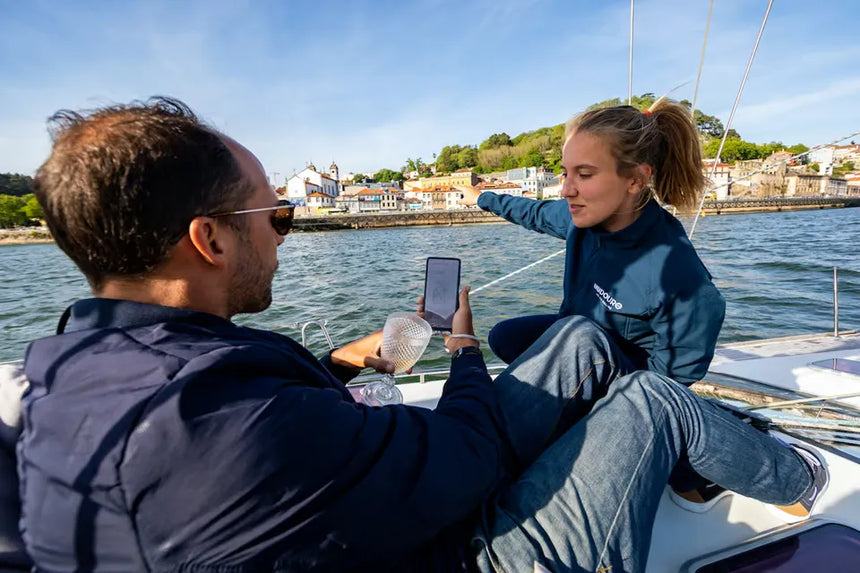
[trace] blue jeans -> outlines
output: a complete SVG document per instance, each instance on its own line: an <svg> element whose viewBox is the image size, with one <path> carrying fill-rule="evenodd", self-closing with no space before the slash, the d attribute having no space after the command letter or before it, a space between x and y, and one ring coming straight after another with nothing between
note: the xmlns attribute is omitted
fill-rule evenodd
<svg viewBox="0 0 860 573"><path fill-rule="evenodd" d="M556 321L561 317L557 314L531 315L505 320L495 324L488 334L488 344L495 355L509 365L524 352Z"/></svg>
<svg viewBox="0 0 860 573"><path fill-rule="evenodd" d="M612 565L612 571L640 571L645 569L653 522L665 484L679 457L685 453L696 472L721 486L768 503L794 504L813 482L803 461L790 449L670 379L646 370L627 374L614 362L612 342L603 330L584 317L567 317L556 322L496 380L508 444L503 457L511 479L482 510L482 519L472 541L478 551L477 565L482 572L531 571L536 561L553 571L592 571ZM567 415L588 406L591 413L574 425Z"/></svg>

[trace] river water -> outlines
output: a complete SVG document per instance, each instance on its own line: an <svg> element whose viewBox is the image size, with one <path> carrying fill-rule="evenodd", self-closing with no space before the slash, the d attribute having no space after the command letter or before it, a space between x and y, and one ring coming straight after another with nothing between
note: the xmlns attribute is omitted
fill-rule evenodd
<svg viewBox="0 0 860 573"><path fill-rule="evenodd" d="M428 256L461 257L463 282L476 288L563 248L565 242L508 224L489 224L302 233L289 235L280 250L280 268L273 284L274 305L262 314L236 317L238 323L277 331L299 339L299 330L290 323L326 318L335 344L344 343L383 326L387 313L412 309L423 290L424 259ZM860 329L860 208L846 209L714 216L700 219L693 242L727 301L727 315L720 337L720 343L832 330L832 267L839 267L840 329ZM0 247L0 275L4 284L0 295L0 361L20 359L29 340L54 333L59 315L70 302L89 295L85 280L56 246L46 244ZM499 320L526 314L555 312L561 301L564 256L558 256L474 295L472 302L476 332L484 341L489 328ZM446 363L441 340L435 338L418 367L438 367ZM309 347L319 356L326 347L319 330L309 330Z"/></svg>

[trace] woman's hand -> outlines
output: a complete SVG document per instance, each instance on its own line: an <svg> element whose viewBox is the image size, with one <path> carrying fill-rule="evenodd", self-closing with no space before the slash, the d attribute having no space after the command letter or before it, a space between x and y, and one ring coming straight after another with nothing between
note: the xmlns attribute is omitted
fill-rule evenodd
<svg viewBox="0 0 860 573"><path fill-rule="evenodd" d="M453 187L461 193L461 198L457 202L458 204L466 206L473 206L477 204L478 197L481 195L481 191L472 186L462 185L457 185Z"/></svg>

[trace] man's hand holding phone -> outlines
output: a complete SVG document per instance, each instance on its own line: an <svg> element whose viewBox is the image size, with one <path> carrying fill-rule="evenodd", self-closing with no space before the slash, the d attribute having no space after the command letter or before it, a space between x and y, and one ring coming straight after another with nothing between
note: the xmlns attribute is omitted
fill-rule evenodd
<svg viewBox="0 0 860 573"><path fill-rule="evenodd" d="M470 306L469 296L470 286L464 286L459 293L459 307L453 316L451 334L458 335L462 335L475 336L473 327L472 314ZM455 352L457 349L470 346L473 347L480 347L479 341L468 338L452 337L444 333L442 334L445 345L449 352ZM423 318L424 312L424 297L418 297L418 312Z"/></svg>

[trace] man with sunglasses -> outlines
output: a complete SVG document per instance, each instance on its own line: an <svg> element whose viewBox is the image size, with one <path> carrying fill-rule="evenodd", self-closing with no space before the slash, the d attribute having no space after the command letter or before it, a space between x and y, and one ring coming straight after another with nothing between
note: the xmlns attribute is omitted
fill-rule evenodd
<svg viewBox="0 0 860 573"><path fill-rule="evenodd" d="M648 372L617 378L593 414L576 426L566 425L565 405L579 382L566 375L569 361L588 360L604 385L619 374L601 348L580 346L567 332L584 327L573 318L558 325L494 382L490 380L473 332L467 290L462 291L451 338L445 342L453 355L450 375L435 411L402 405L373 408L356 403L343 384L365 366L391 372L393 365L379 358L379 332L342 347L319 361L289 337L232 324L233 315L261 311L270 305L278 248L292 225L292 206L278 202L257 159L240 144L205 126L180 102L162 99L84 114L63 111L55 116L53 152L36 175L35 192L56 242L84 273L96 297L75 302L61 317L56 334L29 346L24 369L31 386L23 401L24 430L18 446L23 538L38 570L251 572L265 571L421 570L456 571L530 570L536 561L555 569L643 570L652 522L668 473L684 449L695 467L711 468L707 476L749 495L787 502L800 499L815 485L800 456L699 399L677 383ZM749 464L732 464L735 451L746 451ZM714 429L727 424L739 426L725 437Z"/></svg>

